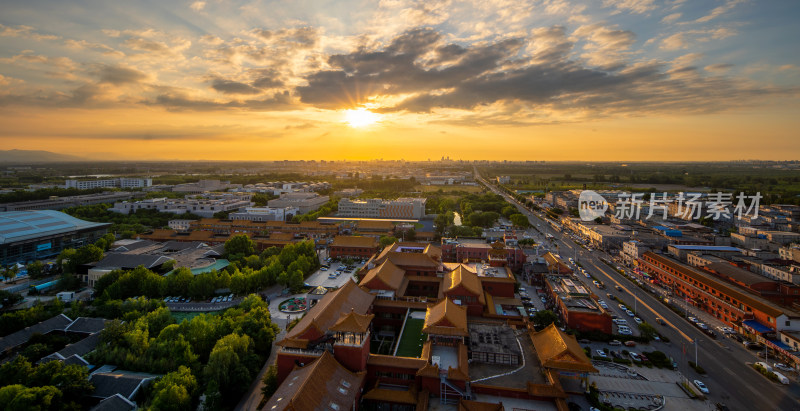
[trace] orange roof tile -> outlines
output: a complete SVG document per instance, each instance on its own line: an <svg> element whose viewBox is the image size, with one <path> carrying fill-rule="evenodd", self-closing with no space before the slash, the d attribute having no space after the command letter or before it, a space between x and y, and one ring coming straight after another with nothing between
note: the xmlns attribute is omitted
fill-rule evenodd
<svg viewBox="0 0 800 411"><path fill-rule="evenodd" d="M380 388L376 387L370 390L363 395L363 399L370 400L384 401L388 402L413 405L416 405L418 401L417 389L412 385L410 390L404 390Z"/></svg>
<svg viewBox="0 0 800 411"><path fill-rule="evenodd" d="M365 285L371 282L376 278L391 289L398 290L405 276L405 270L398 267L388 259L380 265L369 270L362 280L360 284Z"/></svg>
<svg viewBox="0 0 800 411"><path fill-rule="evenodd" d="M373 314L363 315L356 313L351 309L351 313L343 314L340 318L334 325L329 328L329 331L338 332L364 333L367 331L370 324L375 315Z"/></svg>
<svg viewBox="0 0 800 411"><path fill-rule="evenodd" d="M370 248L378 248L378 241L375 237L355 236L336 236L331 246L334 247L347 247Z"/></svg>
<svg viewBox="0 0 800 411"><path fill-rule="evenodd" d="M381 366L402 368L409 369L419 370L427 365L427 360L423 358L400 357L387 355L373 354L369 354L367 360L367 364Z"/></svg>
<svg viewBox="0 0 800 411"><path fill-rule="evenodd" d="M284 339L276 343L277 345L303 348L307 346L308 340L299 337L310 331L320 336L324 334L341 318L342 314L353 311L359 314L366 314L375 298L375 296L362 289L352 281L347 281L341 288L327 294L300 320L296 326L289 331Z"/></svg>
<svg viewBox="0 0 800 411"><path fill-rule="evenodd" d="M484 304L483 291L481 282L476 273L470 270L462 264L459 264L457 268L444 275L442 287L444 294L460 285L474 295L478 297L480 302Z"/></svg>
<svg viewBox="0 0 800 411"><path fill-rule="evenodd" d="M429 306L426 312L425 320L423 328L423 332L427 334L440 335L463 336L468 336L467 325L467 314L466 309L457 305L449 298L445 298L444 300L434 305Z"/></svg>
<svg viewBox="0 0 800 411"><path fill-rule="evenodd" d="M556 324L552 324L541 331L537 332L530 330L529 334L540 362L543 367L564 370L584 372L597 372L574 336L565 334L554 325Z"/></svg>
<svg viewBox="0 0 800 411"><path fill-rule="evenodd" d="M394 227L394 223L391 221L369 220L362 220L358 222L358 230L380 230L391 231Z"/></svg>
<svg viewBox="0 0 800 411"><path fill-rule="evenodd" d="M287 377L267 402L264 409L269 410L292 410L300 411L331 408L330 404L336 404L342 409L349 409L356 399L364 383L365 372L353 373L341 365L329 352L325 351L320 357L302 368L295 368Z"/></svg>
<svg viewBox="0 0 800 411"><path fill-rule="evenodd" d="M505 410L502 404L498 403L490 403L474 401L466 400L462 398L459 403L458 411L503 411Z"/></svg>

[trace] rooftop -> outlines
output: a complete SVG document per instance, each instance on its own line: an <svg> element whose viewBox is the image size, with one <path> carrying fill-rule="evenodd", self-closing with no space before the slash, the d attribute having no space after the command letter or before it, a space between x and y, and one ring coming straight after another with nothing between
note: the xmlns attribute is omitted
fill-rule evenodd
<svg viewBox="0 0 800 411"><path fill-rule="evenodd" d="M20 211L0 212L0 244L22 241L47 236L67 233L85 229L110 227L110 223L95 223L82 220L54 210L32 210L30 211Z"/></svg>

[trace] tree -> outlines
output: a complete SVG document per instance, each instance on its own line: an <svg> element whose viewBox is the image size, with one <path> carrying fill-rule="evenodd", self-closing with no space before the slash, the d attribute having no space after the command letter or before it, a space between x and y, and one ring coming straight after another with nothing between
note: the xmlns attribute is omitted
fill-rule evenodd
<svg viewBox="0 0 800 411"><path fill-rule="evenodd" d="M277 368L275 364L270 366L262 379L264 385L262 388L262 394L266 400L277 390L278 386L277 372Z"/></svg>
<svg viewBox="0 0 800 411"><path fill-rule="evenodd" d="M654 338L657 334L657 332L655 328L651 325L645 322L642 322L639 326L640 332L642 337L644 337L650 340Z"/></svg>
<svg viewBox="0 0 800 411"><path fill-rule="evenodd" d="M241 233L240 235L234 236L225 242L224 247L226 253L231 259L236 259L254 254L255 250L254 244L250 237Z"/></svg>
<svg viewBox="0 0 800 411"><path fill-rule="evenodd" d="M77 261L77 265L85 264L103 259L104 254L102 249L94 245L87 245L77 249L76 256Z"/></svg>
<svg viewBox="0 0 800 411"><path fill-rule="evenodd" d="M518 213L514 214L512 214L509 218L513 225L518 227L527 228L530 224L528 219L525 215Z"/></svg>
<svg viewBox="0 0 800 411"><path fill-rule="evenodd" d="M392 236L381 236L379 240L380 248L384 248L398 241L396 237Z"/></svg>
<svg viewBox="0 0 800 411"><path fill-rule="evenodd" d="M40 278L44 276L44 265L41 261L37 260L28 264L27 267L28 274L30 278L35 279Z"/></svg>
<svg viewBox="0 0 800 411"><path fill-rule="evenodd" d="M550 310L542 310L535 313L532 321L537 329L542 329L558 321L558 316Z"/></svg>
<svg viewBox="0 0 800 411"><path fill-rule="evenodd" d="M209 357L208 364L202 369L207 381L215 381L218 385L218 390L224 400L237 398L249 386L252 375L258 368L258 358L253 351L253 341L248 335L229 334L217 341Z"/></svg>
<svg viewBox="0 0 800 411"><path fill-rule="evenodd" d="M198 385L197 380L188 367L180 366L177 371L171 372L162 377L153 385L153 401L152 405L154 409L163 411L172 410L178 411L192 409L192 399L197 389Z"/></svg>

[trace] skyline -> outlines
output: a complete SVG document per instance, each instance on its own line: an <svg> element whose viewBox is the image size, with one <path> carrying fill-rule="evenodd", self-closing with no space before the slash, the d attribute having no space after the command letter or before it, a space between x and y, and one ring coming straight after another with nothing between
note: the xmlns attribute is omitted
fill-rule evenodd
<svg viewBox="0 0 800 411"><path fill-rule="evenodd" d="M333 160L458 158L500 160L655 161L794 160L800 153L796 140L800 60L794 42L800 31L791 20L800 13L800 5L789 1L764 4L737 0L701 2L640 0L608 0L591 6L560 0L501 3L385 1L379 2L269 4L265 2L209 1L121 4L85 1L66 4L49 1L5 5L0 21L0 136L4 149L47 150L97 159L264 160L316 158Z"/></svg>

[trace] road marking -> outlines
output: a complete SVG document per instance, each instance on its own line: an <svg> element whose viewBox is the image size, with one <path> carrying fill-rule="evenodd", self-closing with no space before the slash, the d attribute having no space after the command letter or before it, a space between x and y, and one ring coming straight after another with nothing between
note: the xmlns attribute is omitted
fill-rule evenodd
<svg viewBox="0 0 800 411"><path fill-rule="evenodd" d="M590 264L603 273L610 280L617 284L617 285L630 294L636 299L638 303L642 305L648 309L654 314L660 317L665 323L671 327L676 331L684 338L689 342L695 341L673 324L662 315L660 314L628 289L628 288L624 286L605 271L591 260L590 259ZM647 291L642 290L643 293Z"/></svg>

